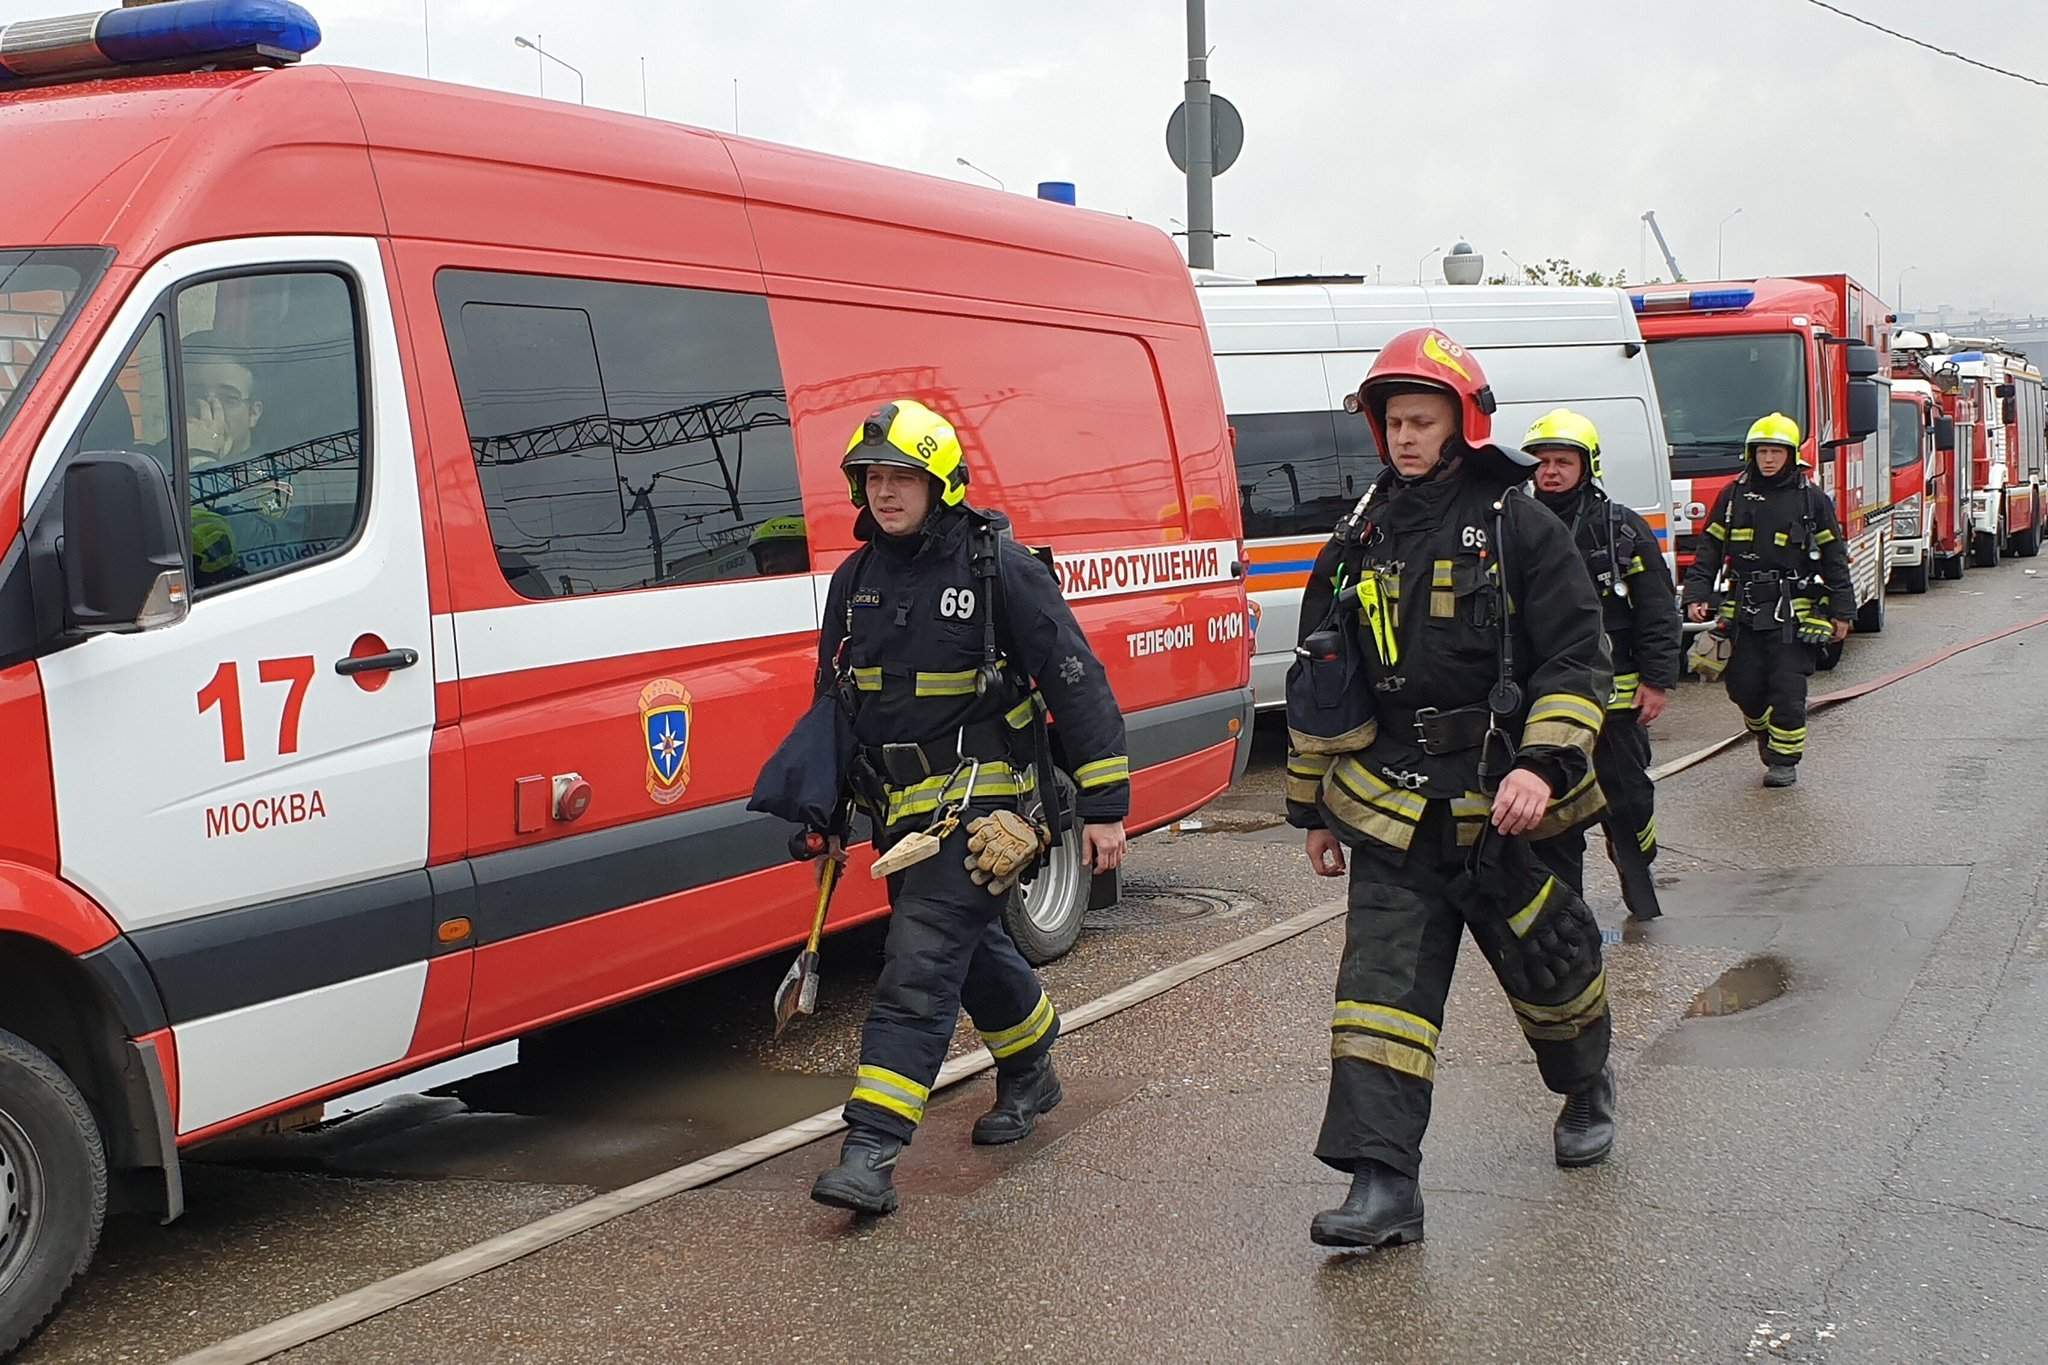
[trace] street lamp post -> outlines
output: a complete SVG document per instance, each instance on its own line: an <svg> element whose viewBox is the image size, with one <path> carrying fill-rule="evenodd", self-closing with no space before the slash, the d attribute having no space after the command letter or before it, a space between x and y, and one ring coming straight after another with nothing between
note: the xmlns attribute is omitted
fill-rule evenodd
<svg viewBox="0 0 2048 1365"><path fill-rule="evenodd" d="M583 73L576 67L541 48L538 33L534 41L530 41L521 36L515 35L515 46L534 50L541 59L554 62L568 70L577 77L579 93L578 100L579 104L585 104L585 90Z"/></svg>
<svg viewBox="0 0 2048 1365"><path fill-rule="evenodd" d="M1526 284L1531 282L1529 270L1521 262L1504 250L1500 250L1500 255L1514 265L1523 278L1521 282Z"/></svg>
<svg viewBox="0 0 2048 1365"><path fill-rule="evenodd" d="M1246 240L1268 251L1272 258L1272 273L1276 278L1279 274L1278 263L1278 254L1276 248L1247 233Z"/></svg>
<svg viewBox="0 0 2048 1365"><path fill-rule="evenodd" d="M956 163L973 171L992 181L999 190L1006 190L1006 186L1002 180L991 173L969 161L964 157L956 156Z"/></svg>
<svg viewBox="0 0 2048 1365"><path fill-rule="evenodd" d="M1742 213L1743 209L1739 207L1730 213L1724 216L1717 227L1717 257L1716 278L1725 278L1723 263L1722 243L1725 226L1735 217Z"/></svg>
<svg viewBox="0 0 2048 1365"><path fill-rule="evenodd" d="M1899 312L1904 312L1904 298L1903 293L1905 276L1917 270L1918 266L1909 266L1902 269L1899 273L1895 307Z"/></svg>
<svg viewBox="0 0 2048 1365"><path fill-rule="evenodd" d="M1422 285L1422 267L1430 257L1441 252L1442 248L1440 246L1431 249L1418 258L1416 273L1416 285Z"/></svg>
<svg viewBox="0 0 2048 1365"><path fill-rule="evenodd" d="M1862 214L1872 225L1874 231L1876 255L1874 277L1881 289L1882 272L1881 229L1877 221L1871 213L1866 210Z"/></svg>

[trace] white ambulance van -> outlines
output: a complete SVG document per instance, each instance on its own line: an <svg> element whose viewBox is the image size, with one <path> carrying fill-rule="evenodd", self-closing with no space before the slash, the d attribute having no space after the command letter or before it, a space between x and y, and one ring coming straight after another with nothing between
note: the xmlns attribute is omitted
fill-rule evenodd
<svg viewBox="0 0 2048 1365"><path fill-rule="evenodd" d="M1256 282L1203 273L1196 280L1235 441L1235 456L1258 628L1252 679L1260 708L1279 707L1297 633L1298 606L1314 559L1333 524L1363 494L1381 467L1367 423L1343 412L1343 398L1357 387L1385 342L1411 327L1436 326L1479 356L1500 406L1493 423L1496 439L1517 444L1530 422L1552 408L1565 405L1592 418L1600 431L1606 490L1645 516L1669 559L1670 482L1668 445L1647 354L1628 296L1621 289L1523 286L1384 286L1350 282Z"/></svg>

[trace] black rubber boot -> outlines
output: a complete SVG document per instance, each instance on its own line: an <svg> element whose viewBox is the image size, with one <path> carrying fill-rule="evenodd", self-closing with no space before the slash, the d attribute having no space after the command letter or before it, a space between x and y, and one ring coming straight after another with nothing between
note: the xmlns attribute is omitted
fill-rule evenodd
<svg viewBox="0 0 2048 1365"><path fill-rule="evenodd" d="M1051 1064L1049 1052L1027 1066L1013 1070L997 1069L997 1095L995 1105L973 1124L972 1141L978 1145L1001 1145L1021 1140L1033 1133L1038 1117L1056 1108L1063 1098L1063 1091Z"/></svg>
<svg viewBox="0 0 2048 1365"><path fill-rule="evenodd" d="M1762 785L1768 788L1783 788L1796 784L1798 778L1796 766L1788 764L1768 765Z"/></svg>
<svg viewBox="0 0 2048 1365"><path fill-rule="evenodd" d="M1555 1164L1568 1168L1596 1164L1605 1160L1613 1148L1616 1135L1615 1107L1617 1086L1614 1070L1610 1062L1594 1080L1567 1096L1554 1128Z"/></svg>
<svg viewBox="0 0 2048 1365"><path fill-rule="evenodd" d="M1423 1239L1424 1206L1418 1182L1379 1162L1365 1161L1354 1174L1351 1190L1341 1206L1315 1214L1310 1229L1311 1240L1320 1246L1370 1248L1418 1242Z"/></svg>
<svg viewBox="0 0 2048 1365"><path fill-rule="evenodd" d="M898 1209L899 1196L893 1185L893 1169L904 1144L898 1139L865 1128L853 1127L846 1136L838 1165L818 1176L810 1194L815 1202L865 1215L885 1215Z"/></svg>

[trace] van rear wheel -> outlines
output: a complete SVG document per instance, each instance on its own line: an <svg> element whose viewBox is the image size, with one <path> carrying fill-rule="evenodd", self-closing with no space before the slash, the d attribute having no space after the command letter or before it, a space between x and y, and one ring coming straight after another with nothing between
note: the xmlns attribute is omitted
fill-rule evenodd
<svg viewBox="0 0 2048 1365"><path fill-rule="evenodd" d="M1005 917L1005 927L1025 959L1036 967L1054 961L1071 950L1079 938L1091 896L1093 875L1085 864L1080 821L1074 814L1075 792L1065 773L1056 775L1069 816L1068 828L1030 884L1013 889Z"/></svg>
<svg viewBox="0 0 2048 1365"><path fill-rule="evenodd" d="M1860 607L1855 618L1854 626L1857 633L1868 634L1881 633L1884 629L1886 614L1886 593L1881 582L1876 595Z"/></svg>
<svg viewBox="0 0 2048 1365"><path fill-rule="evenodd" d="M50 1057L12 1033L0 1031L0 1358L4 1358L43 1325L93 1257L104 1220L108 1184L104 1152L98 1129L83 1096Z"/></svg>

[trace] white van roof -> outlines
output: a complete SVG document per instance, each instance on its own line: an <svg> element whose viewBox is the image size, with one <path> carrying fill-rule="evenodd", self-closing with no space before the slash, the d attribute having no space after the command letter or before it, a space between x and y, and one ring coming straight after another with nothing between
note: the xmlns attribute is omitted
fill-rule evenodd
<svg viewBox="0 0 2048 1365"><path fill-rule="evenodd" d="M1641 332L1628 295L1620 289L1586 287L1327 284L1262 284L1203 283L1196 291L1216 354L1352 351L1376 351L1394 336L1413 327L1434 325L1466 347L1641 343Z"/></svg>

